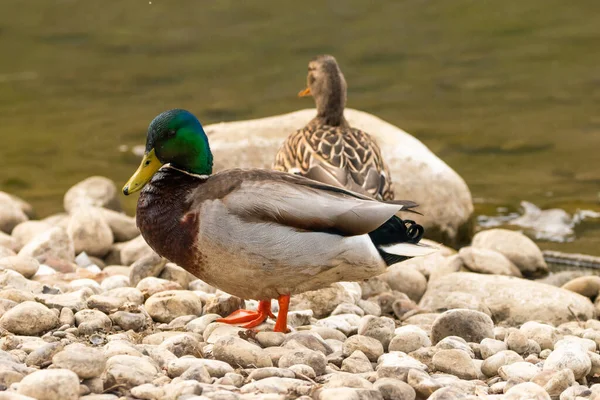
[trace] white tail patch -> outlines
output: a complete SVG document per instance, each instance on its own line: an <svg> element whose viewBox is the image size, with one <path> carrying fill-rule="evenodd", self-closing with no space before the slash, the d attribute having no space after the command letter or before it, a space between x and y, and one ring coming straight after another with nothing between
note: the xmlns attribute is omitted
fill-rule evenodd
<svg viewBox="0 0 600 400"><path fill-rule="evenodd" d="M423 256L437 252L439 248L423 244L401 243L387 246L380 246L381 249L387 253L403 256L414 257Z"/></svg>

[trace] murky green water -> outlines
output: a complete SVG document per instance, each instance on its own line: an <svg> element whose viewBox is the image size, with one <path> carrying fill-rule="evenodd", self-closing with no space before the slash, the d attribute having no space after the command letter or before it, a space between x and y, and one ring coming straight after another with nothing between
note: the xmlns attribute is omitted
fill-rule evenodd
<svg viewBox="0 0 600 400"><path fill-rule="evenodd" d="M517 207L521 199L546 207L560 207L572 212L580 208L600 211L600 5L599 1L524 0L516 3L475 0L431 1L420 0L358 1L217 1L167 0L110 2L65 0L41 1L1 0L0 9L0 189L17 194L32 202L41 216L61 210L63 192L74 183L92 174L105 175L122 184L137 166L136 156L118 151L120 145L142 144L149 120L162 110L177 107L191 109L205 124L279 114L310 106L310 100L295 97L305 81L307 59L324 52L336 55L349 82L349 106L374 113L414 134L464 177L472 190L478 213L494 214L497 206ZM564 245L548 244L543 247L600 255L600 226L586 223L577 229L578 240ZM135 198L124 200L129 211L133 211Z"/></svg>

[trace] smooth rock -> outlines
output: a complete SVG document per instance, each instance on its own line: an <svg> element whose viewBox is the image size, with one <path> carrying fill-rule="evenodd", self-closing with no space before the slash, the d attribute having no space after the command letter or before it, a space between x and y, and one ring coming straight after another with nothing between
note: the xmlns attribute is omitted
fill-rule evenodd
<svg viewBox="0 0 600 400"><path fill-rule="evenodd" d="M378 380L373 384L373 388L379 390L384 400L415 400L416 396L415 390L407 383L397 379L389 378L383 378Z"/></svg>
<svg viewBox="0 0 600 400"><path fill-rule="evenodd" d="M291 341L298 343L303 346L312 350L318 351L326 355L332 353L333 351L329 344L321 338L319 334L311 331L300 331L287 334L283 343L283 346L287 346Z"/></svg>
<svg viewBox="0 0 600 400"><path fill-rule="evenodd" d="M244 385L241 389L241 393L273 393L294 396L290 398L296 398L303 395L307 395L312 392L315 385L314 383L292 378L288 378L270 377Z"/></svg>
<svg viewBox="0 0 600 400"><path fill-rule="evenodd" d="M328 317L318 320L316 324L319 326L330 328L338 330L347 336L357 332L358 326L360 322L360 317L354 314L341 314Z"/></svg>
<svg viewBox="0 0 600 400"><path fill-rule="evenodd" d="M484 302L475 296L469 293L459 292L453 292L447 297L446 302L443 308L436 310L441 312L454 309L469 309L481 312L489 316L493 316L490 310Z"/></svg>
<svg viewBox="0 0 600 400"><path fill-rule="evenodd" d="M57 353L61 351L64 347L64 343L58 342L52 342L42 346L31 352L27 356L25 362L27 366L46 367L52 363L52 357Z"/></svg>
<svg viewBox="0 0 600 400"><path fill-rule="evenodd" d="M363 352L367 357L370 361L375 362L384 352L383 346L379 340L367 336L359 335L355 335L350 337L344 342L342 350L344 356L347 357L351 355L355 350L359 350Z"/></svg>
<svg viewBox="0 0 600 400"><path fill-rule="evenodd" d="M114 297L121 298L127 302L133 303L135 305L142 305L144 302L144 296L138 289L130 287L123 287L121 288L117 288L109 290L103 295Z"/></svg>
<svg viewBox="0 0 600 400"><path fill-rule="evenodd" d="M157 278L164 268L166 264L166 260L161 257L153 251L151 254L144 256L133 262L130 267L129 279L132 286L137 286L144 278L153 277Z"/></svg>
<svg viewBox="0 0 600 400"><path fill-rule="evenodd" d="M123 298L101 295L91 295L87 300L87 306L90 308L95 309L107 314L117 310L124 305L125 301Z"/></svg>
<svg viewBox="0 0 600 400"><path fill-rule="evenodd" d="M569 369L564 369L560 371L543 371L539 373L531 379L531 382L535 383L544 388L551 398L557 398L566 390L575 383L573 372Z"/></svg>
<svg viewBox="0 0 600 400"><path fill-rule="evenodd" d="M139 357L128 355L116 355L109 358L106 364L106 368L104 374L105 388L118 386L122 388L132 388L143 384L152 382L160 372L156 365L147 357Z"/></svg>
<svg viewBox="0 0 600 400"><path fill-rule="evenodd" d="M196 365L187 369L180 377L184 380L193 380L204 383L211 383L211 378L208 370L205 366L201 365Z"/></svg>
<svg viewBox="0 0 600 400"><path fill-rule="evenodd" d="M348 314L355 314L361 317L364 316L364 310L361 309L358 305L349 303L341 303L332 311L331 315Z"/></svg>
<svg viewBox="0 0 600 400"><path fill-rule="evenodd" d="M553 349L555 344L559 339L558 334L555 328L547 324L544 324L533 321L530 321L525 323L520 327L520 331L527 337L533 340L539 344L542 350L545 349Z"/></svg>
<svg viewBox="0 0 600 400"><path fill-rule="evenodd" d="M294 372L289 369L286 369L274 367L266 367L262 368L251 369L248 375L248 381L254 381L268 378L272 377L276 377L295 378L296 376Z"/></svg>
<svg viewBox="0 0 600 400"><path fill-rule="evenodd" d="M183 290L183 288L176 282L169 281L161 278L153 277L146 277L141 280L135 287L145 296L143 297L147 299L155 294L162 292L176 290Z"/></svg>
<svg viewBox="0 0 600 400"><path fill-rule="evenodd" d="M228 338L222 338L215 342L213 348L213 356L218 360L224 361L233 366L244 368L248 368L252 366L260 368L263 367L272 367L273 365L271 360L267 353L261 348L258 346L236 337L232 337Z"/></svg>
<svg viewBox="0 0 600 400"><path fill-rule="evenodd" d="M382 274L378 277L382 279L390 286L392 290L404 293L413 301L418 302L427 289L427 280L420 272L412 268L407 268L404 262L400 262L391 266Z"/></svg>
<svg viewBox="0 0 600 400"><path fill-rule="evenodd" d="M78 207L73 212L67 228L67 232L73 241L75 252L77 254L84 252L92 256L102 257L107 254L114 240L112 231L99 210L91 207Z"/></svg>
<svg viewBox="0 0 600 400"><path fill-rule="evenodd" d="M161 272L158 277L164 279L178 283L182 288L187 290L190 282L196 279L194 275L191 274L181 267L173 263L167 263L164 268Z"/></svg>
<svg viewBox="0 0 600 400"><path fill-rule="evenodd" d="M327 361L325 355L319 352L308 349L294 349L286 352L279 358L278 365L279 368L287 368L293 365L300 364L304 364L312 367L318 377L323 374L327 365Z"/></svg>
<svg viewBox="0 0 600 400"><path fill-rule="evenodd" d="M135 218L127 216L125 214L104 208L99 208L100 213L110 228L116 242L124 242L133 239L139 235L140 235L139 229L137 228Z"/></svg>
<svg viewBox="0 0 600 400"><path fill-rule="evenodd" d="M501 366L498 370L498 373L503 380L507 381L511 379L522 379L528 381L532 379L541 372L541 369L535 365L528 362L523 361Z"/></svg>
<svg viewBox="0 0 600 400"><path fill-rule="evenodd" d="M493 330L494 326L493 322L489 316L483 313L477 311L465 309L456 309L454 310L449 310L441 314L434 322L432 326L431 337L433 343L437 343L442 339L448 336L457 336L462 338L469 342L474 342L478 343L485 338L494 338Z"/></svg>
<svg viewBox="0 0 600 400"><path fill-rule="evenodd" d="M494 250L502 254L514 264L521 272L525 276L538 276L547 274L548 267L539 248L533 241L523 234L519 232L505 229L492 229L479 232L473 237L472 246Z"/></svg>
<svg viewBox="0 0 600 400"><path fill-rule="evenodd" d="M488 358L501 351L508 350L508 345L504 342L499 340L488 338L486 338L481 341L480 346L480 353L483 360Z"/></svg>
<svg viewBox="0 0 600 400"><path fill-rule="evenodd" d="M520 400L524 399L533 400L551 400L551 399L547 392L541 387L534 383L530 382L525 382L514 386L506 391L504 398L506 400Z"/></svg>
<svg viewBox="0 0 600 400"><path fill-rule="evenodd" d="M262 331L257 333L256 339L262 347L270 347L281 346L286 338L285 334L278 332L274 332Z"/></svg>
<svg viewBox="0 0 600 400"><path fill-rule="evenodd" d="M18 256L10 256L6 257L0 258L0 269L10 269L18 272L26 278L30 278L35 275L39 268L39 263L36 259L28 257Z"/></svg>
<svg viewBox="0 0 600 400"><path fill-rule="evenodd" d="M351 126L371 133L378 142L383 156L390 168L394 185L396 198L410 198L419 204L421 209L428 210L425 216L417 216L416 222L423 225L430 238L453 245L466 240L471 235L473 206L470 192L463 179L415 138L398 128L370 114L353 109L346 108L344 114ZM313 108L287 114L254 120L214 124L205 127L216 160L222 160L214 165L216 170L238 167L270 168L275 154L283 141L289 134L306 125L317 113Z"/></svg>
<svg viewBox="0 0 600 400"><path fill-rule="evenodd" d="M169 362L167 369L169 377L174 378L180 376L190 368L200 365L205 367L208 371L211 377L219 378L230 372L234 372L234 369L230 365L223 361L206 359L202 359L186 356Z"/></svg>
<svg viewBox="0 0 600 400"><path fill-rule="evenodd" d="M428 367L424 364L402 352L391 352L383 355L379 358L376 369L377 373L377 379L389 377L404 380L406 380L410 370L417 369L421 371L427 371Z"/></svg>
<svg viewBox="0 0 600 400"><path fill-rule="evenodd" d="M600 291L600 276L582 276L569 281L562 286L562 288L582 295L591 299L592 300L596 299ZM1 266L1 259L0 264Z"/></svg>
<svg viewBox="0 0 600 400"><path fill-rule="evenodd" d="M37 371L27 376L19 383L18 390L19 394L28 396L39 399L50 400L77 400L79 397L79 379L74 372L64 369L49 369Z"/></svg>
<svg viewBox="0 0 600 400"><path fill-rule="evenodd" d="M341 368L342 371L356 374L358 373L373 372L373 366L368 358L363 352L359 350L355 350L353 353L342 361Z"/></svg>
<svg viewBox="0 0 600 400"><path fill-rule="evenodd" d="M329 287L313 291L306 292L293 296L291 300L290 307L290 311L304 310L308 309L312 310L316 318L323 318L330 315L335 308L342 303L357 303L361 296L361 289L357 282L338 282L333 284Z"/></svg>
<svg viewBox="0 0 600 400"><path fill-rule="evenodd" d="M367 389L355 388L342 387L338 388L324 388L319 390L315 395L317 400L337 400L341 399L350 400L379 400L383 399L381 392L374 389Z"/></svg>
<svg viewBox="0 0 600 400"><path fill-rule="evenodd" d="M460 350L468 354L472 358L476 357L475 356L474 352L470 345L463 338L456 336L448 336L443 339L437 343L435 347L438 349L443 350L453 349Z"/></svg>
<svg viewBox="0 0 600 400"><path fill-rule="evenodd" d="M432 361L437 371L445 372L466 380L476 379L478 375L477 370L470 356L461 350L452 349L448 350L440 350L434 355Z"/></svg>
<svg viewBox="0 0 600 400"><path fill-rule="evenodd" d="M0 319L0 326L13 334L22 335L39 335L55 327L58 323L58 316L45 306L39 303L30 301L26 301L17 305L4 313Z"/></svg>
<svg viewBox="0 0 600 400"><path fill-rule="evenodd" d="M522 362L523 358L515 352L510 350L503 350L489 357L482 362L481 369L483 374L488 377L492 377L497 375L500 367L518 362Z"/></svg>
<svg viewBox="0 0 600 400"><path fill-rule="evenodd" d="M506 343L509 349L512 350L521 355L527 352L529 348L529 344L527 335L521 331L517 330L511 332L506 339Z"/></svg>
<svg viewBox="0 0 600 400"><path fill-rule="evenodd" d="M417 326L407 325L397 328L394 333L394 336L389 345L389 351L400 351L406 353L412 352L424 347L428 347L432 344L426 332Z"/></svg>
<svg viewBox="0 0 600 400"><path fill-rule="evenodd" d="M350 388L368 389L372 388L373 384L366 379L354 374L339 372L328 377L324 387L329 388L352 387Z"/></svg>
<svg viewBox="0 0 600 400"><path fill-rule="evenodd" d="M4 192L0 192L0 231L7 233L11 233L15 226L29 219L28 217L18 203L11 196Z"/></svg>
<svg viewBox="0 0 600 400"><path fill-rule="evenodd" d="M109 332L112 326L112 322L108 316L101 311L89 309L85 309L77 312L74 316L75 317L75 321L80 333L86 335L90 335L98 331L102 331Z"/></svg>
<svg viewBox="0 0 600 400"><path fill-rule="evenodd" d="M502 275L522 277L520 270L506 257L501 253L490 249L468 246L460 249L459 253L458 253L467 269L474 272L485 274Z"/></svg>
<svg viewBox="0 0 600 400"><path fill-rule="evenodd" d="M0 253L8 252L10 254L3 255L3 256L16 254L20 249L22 247L20 243L12 236L0 230L0 249L4 249Z"/></svg>
<svg viewBox="0 0 600 400"><path fill-rule="evenodd" d="M106 363L106 359L102 351L79 344L74 344L69 346L52 357L52 362L55 366L73 371L78 375L80 379L88 379L100 376L104 370Z"/></svg>
<svg viewBox="0 0 600 400"><path fill-rule="evenodd" d="M387 349L394 335L395 323L391 318L385 317L380 317L369 315L362 317L359 323L357 332L359 335L371 337L380 341L384 348Z"/></svg>
<svg viewBox="0 0 600 400"><path fill-rule="evenodd" d="M84 206L102 207L117 211L121 211L119 199L120 192L117 189L113 181L107 178L100 176L92 176L81 181L74 185L65 193L64 200L64 208L69 214L79 207Z"/></svg>
<svg viewBox="0 0 600 400"><path fill-rule="evenodd" d="M554 349L554 350L545 361L543 369L545 370L553 370L558 371L567 368L573 371L575 379L578 380L584 377L590 372L592 365L586 350L577 344L569 343Z"/></svg>
<svg viewBox="0 0 600 400"><path fill-rule="evenodd" d="M41 264L51 259L58 259L73 262L75 257L75 249L73 241L64 229L58 227L54 227L39 234L29 241L19 252L19 256L31 257L37 259Z"/></svg>
<svg viewBox="0 0 600 400"><path fill-rule="evenodd" d="M445 307L446 298L453 292L459 291L469 293L484 301L491 311L494 321L511 326L517 326L531 320L542 321L557 325L578 318L585 321L591 318L595 314L594 306L588 298L569 291L532 281L513 277L497 276L469 273L454 273L442 277L430 283L428 289L420 303L421 307L432 310L441 309Z"/></svg>
<svg viewBox="0 0 600 400"><path fill-rule="evenodd" d="M154 252L150 247L145 241L141 235L140 235L135 238L123 243L120 249L120 264L125 265L132 265L136 261L141 259L146 256L152 256Z"/></svg>
<svg viewBox="0 0 600 400"><path fill-rule="evenodd" d="M36 236L41 233L52 228L52 225L46 222L42 221L29 220L21 223L14 228L11 235L16 241L16 247L12 250L18 251L27 243Z"/></svg>
<svg viewBox="0 0 600 400"><path fill-rule="evenodd" d="M159 322L169 322L175 318L186 315L199 315L202 311L202 303L199 297L192 292L181 290L171 290L155 294L148 299L145 304L145 308L149 315L155 320Z"/></svg>

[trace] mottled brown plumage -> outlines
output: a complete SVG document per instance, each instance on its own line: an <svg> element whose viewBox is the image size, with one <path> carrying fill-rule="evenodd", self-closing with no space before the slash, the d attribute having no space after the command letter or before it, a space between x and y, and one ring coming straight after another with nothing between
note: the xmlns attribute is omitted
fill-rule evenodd
<svg viewBox="0 0 600 400"><path fill-rule="evenodd" d="M290 135L283 144L276 156L272 169L298 174L328 184L349 189L379 200L392 200L394 196L390 173L388 168L382 157L380 149L374 139L366 132L350 127L343 115L346 99L346 81L333 56L320 56L310 62L307 80L308 89L302 95L309 93L314 96L318 115L303 128Z"/></svg>

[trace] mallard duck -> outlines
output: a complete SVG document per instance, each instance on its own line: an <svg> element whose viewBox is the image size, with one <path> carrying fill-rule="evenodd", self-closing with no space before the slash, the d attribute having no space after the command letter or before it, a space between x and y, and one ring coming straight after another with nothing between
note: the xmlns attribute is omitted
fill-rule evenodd
<svg viewBox="0 0 600 400"><path fill-rule="evenodd" d="M351 127L344 117L347 87L345 79L334 57L329 55L321 55L310 61L308 68L307 88L299 93L300 97L313 95L318 114L303 128L290 135L278 151L273 166L275 170L297 174L325 183L354 191L379 200L392 200L394 196L390 172L382 157L380 149L375 141L368 133Z"/></svg>
<svg viewBox="0 0 600 400"><path fill-rule="evenodd" d="M363 195L298 176L277 171L257 169L231 169L212 174L213 158L207 137L198 119L188 111L177 109L161 113L151 123L148 129L145 152L140 166L123 188L125 196L141 190L135 220L145 240L158 254L179 265L203 281L239 298L259 300L258 311L240 310L219 321L233 324L244 323L247 328L257 326L271 316L271 299L278 299L280 307L274 330L285 333L290 295L324 287L334 282L362 280L382 273L388 265L415 256L427 254L436 250L418 243L423 233L423 228L411 221L403 221L394 215L400 211L410 211L417 205L410 201L379 202Z"/></svg>

